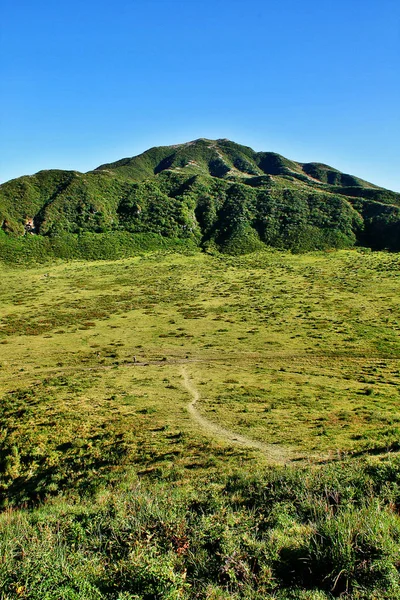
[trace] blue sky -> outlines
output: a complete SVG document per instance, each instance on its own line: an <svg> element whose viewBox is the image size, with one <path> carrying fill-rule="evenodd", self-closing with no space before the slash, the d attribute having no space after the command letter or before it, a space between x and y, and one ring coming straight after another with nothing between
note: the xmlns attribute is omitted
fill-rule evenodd
<svg viewBox="0 0 400 600"><path fill-rule="evenodd" d="M396 0L306 0L302 2L291 0L116 0L112 3L101 0L2 0L0 11L1 26L0 53L0 181L50 168L89 170L105 162L140 153L151 146L173 144L201 137L231 139L259 150L276 151L294 160L323 162L400 192L400 3Z"/></svg>

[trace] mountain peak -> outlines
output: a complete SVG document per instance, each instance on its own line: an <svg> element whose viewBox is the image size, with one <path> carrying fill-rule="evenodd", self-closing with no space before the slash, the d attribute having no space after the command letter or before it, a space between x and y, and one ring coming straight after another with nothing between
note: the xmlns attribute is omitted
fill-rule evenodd
<svg viewBox="0 0 400 600"><path fill-rule="evenodd" d="M259 152L225 138L216 139L199 138L182 144L154 147L137 156L102 165L93 171L84 174L70 171L42 171L31 177L22 177L0 186L0 227L5 233L54 236L63 233L122 231L176 238L190 238L205 245L212 243L228 251L244 251L264 244L297 250L347 246L357 242L376 247L400 249L400 195L381 188L319 162L302 163L291 160L274 152Z"/></svg>

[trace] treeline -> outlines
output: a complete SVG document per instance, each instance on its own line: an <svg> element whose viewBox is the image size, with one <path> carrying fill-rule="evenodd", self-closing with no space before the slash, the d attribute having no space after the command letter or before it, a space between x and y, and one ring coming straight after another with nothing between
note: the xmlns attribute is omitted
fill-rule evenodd
<svg viewBox="0 0 400 600"><path fill-rule="evenodd" d="M90 260L115 260L151 251L166 250L181 252L193 252L198 247L190 240L167 238L154 234L131 234L127 232L92 233L86 232L79 235L68 233L52 236L35 236L29 235L21 237L12 237L0 233L0 260L5 263L26 265L32 263L45 263L55 258L67 260L75 259Z"/></svg>

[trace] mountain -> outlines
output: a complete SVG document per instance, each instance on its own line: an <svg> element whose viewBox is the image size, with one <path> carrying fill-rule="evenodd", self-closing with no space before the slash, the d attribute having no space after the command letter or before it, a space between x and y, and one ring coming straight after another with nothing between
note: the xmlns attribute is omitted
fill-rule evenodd
<svg viewBox="0 0 400 600"><path fill-rule="evenodd" d="M298 163L273 152L258 152L225 139L214 140L201 139L183 144L153 148L138 156L103 165L87 173L72 171L50 170L12 180L0 186L0 235L10 237L29 234L53 239L65 235L123 232L134 234L156 234L164 238L189 239L205 247L215 247L227 252L244 252L267 245L299 251L333 247L347 247L357 243L376 249L385 248L400 252L400 195L320 163Z"/></svg>

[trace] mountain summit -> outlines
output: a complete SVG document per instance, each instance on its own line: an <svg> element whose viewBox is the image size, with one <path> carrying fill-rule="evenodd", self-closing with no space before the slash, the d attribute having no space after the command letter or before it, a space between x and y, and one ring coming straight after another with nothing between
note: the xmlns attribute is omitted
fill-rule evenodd
<svg viewBox="0 0 400 600"><path fill-rule="evenodd" d="M85 174L72 171L50 170L12 180L0 186L0 225L3 235L35 235L53 237L67 234L98 233L125 231L134 234L155 234L168 238L189 238L204 247L214 246L226 252L244 252L267 245L299 251L331 247L346 247L358 243L372 247L400 251L400 195L339 171L325 164L296 162L272 152L259 152L225 139L211 140L201 138L187 143L152 148L137 156L102 165Z"/></svg>

